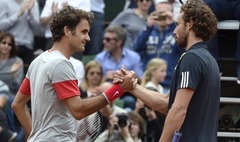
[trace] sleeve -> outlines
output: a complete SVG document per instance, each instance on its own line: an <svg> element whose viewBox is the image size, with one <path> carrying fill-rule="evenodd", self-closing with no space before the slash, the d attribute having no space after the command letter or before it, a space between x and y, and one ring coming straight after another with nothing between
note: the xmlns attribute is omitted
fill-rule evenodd
<svg viewBox="0 0 240 142"><path fill-rule="evenodd" d="M196 54L192 53L186 53L182 58L180 63L179 66L179 76L177 88L180 89L186 88L190 88L194 90L195 90L199 83L201 79L201 77L203 73L203 69L204 65L202 60Z"/></svg>
<svg viewBox="0 0 240 142"><path fill-rule="evenodd" d="M125 26L126 22L125 24L126 19L125 21L126 17L126 12L122 11L124 12L120 12L113 20L110 24L110 26L114 25Z"/></svg>
<svg viewBox="0 0 240 142"><path fill-rule="evenodd" d="M136 52L136 55L133 61L135 61L135 63L133 65L133 69L136 73L139 78L142 78L143 73L142 66L141 58Z"/></svg>
<svg viewBox="0 0 240 142"><path fill-rule="evenodd" d="M12 15L8 15L7 10L8 10L8 6L7 6L6 2L4 2L0 1L1 2L0 7L1 11L0 9L0 18L1 16L0 25L0 31L6 31L16 24L16 23L18 19L17 13L16 13Z"/></svg>
<svg viewBox="0 0 240 142"><path fill-rule="evenodd" d="M40 24L39 17L40 19L39 14L39 6L37 1L35 1L34 5L31 11L30 10L31 14L29 14L29 22L33 30L34 29L36 31L38 31L40 27Z"/></svg>
<svg viewBox="0 0 240 142"><path fill-rule="evenodd" d="M80 91L79 91L77 78L73 67L71 63L65 60L64 60L59 63L58 63L53 71L52 76L52 81L54 89L55 89L59 99L61 100L72 97L81 95L80 94Z"/></svg>
<svg viewBox="0 0 240 142"><path fill-rule="evenodd" d="M147 42L150 35L153 29L153 28L147 26L146 29L142 30L144 31L139 32L139 33L135 38L133 45L133 50L137 52L140 52L145 50L147 46Z"/></svg>
<svg viewBox="0 0 240 142"><path fill-rule="evenodd" d="M23 64L17 71L15 75L11 80L11 87L10 85L11 90L15 91L12 93L16 93L20 86L22 81L23 81L24 73L24 69ZM20 58L16 58L16 62L20 62L23 63L23 62Z"/></svg>
<svg viewBox="0 0 240 142"><path fill-rule="evenodd" d="M43 18L41 17L46 17L51 15L52 13L52 8L53 0L46 0L46 2L44 6L40 17Z"/></svg>
<svg viewBox="0 0 240 142"><path fill-rule="evenodd" d="M19 89L19 93L20 92L25 95L30 95L31 94L30 91L30 81L26 76L22 83Z"/></svg>

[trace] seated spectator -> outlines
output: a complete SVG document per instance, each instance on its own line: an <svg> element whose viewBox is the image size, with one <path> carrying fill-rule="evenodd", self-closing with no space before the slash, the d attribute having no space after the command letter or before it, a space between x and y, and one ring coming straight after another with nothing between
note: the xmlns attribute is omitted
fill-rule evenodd
<svg viewBox="0 0 240 142"><path fill-rule="evenodd" d="M102 69L101 65L97 62L93 60L91 61L89 61L85 66L85 75L83 79L83 81L80 86L81 93L81 97L88 97L95 96L97 93L97 88L102 82L103 78L102 73Z"/></svg>
<svg viewBox="0 0 240 142"><path fill-rule="evenodd" d="M146 126L145 138L148 141L154 142L158 142L162 132L165 119L165 115L162 114L158 112L156 112L152 109L144 104L141 100L138 99L135 105L135 111L137 112L144 118ZM165 80L167 67L166 61L162 59L158 58L152 58L148 63L142 79L141 86L142 86L148 89L159 92L159 93L163 94L163 88L159 83L163 82Z"/></svg>
<svg viewBox="0 0 240 142"><path fill-rule="evenodd" d="M164 81L166 76L167 64L165 60L158 58L153 58L148 62L147 67L145 71L141 82L141 86L143 86L143 87L157 91L162 94L164 94L163 91L163 87L159 84Z"/></svg>
<svg viewBox="0 0 240 142"><path fill-rule="evenodd" d="M6 114L8 114L4 112L4 111L9 108L6 107L8 102L9 98L11 98L8 86L3 82L0 79L0 141L3 142L7 142L11 141L15 139L17 135L17 133L10 130L9 123L8 119L7 121L7 117Z"/></svg>
<svg viewBox="0 0 240 142"><path fill-rule="evenodd" d="M146 25L147 18L148 14L148 11L152 3L152 0L135 0L137 7L135 8L127 9L121 12L114 18L110 24L110 26L115 25L122 26L125 30L126 28L127 34L126 40L124 46L130 49L132 49L132 44L136 36Z"/></svg>
<svg viewBox="0 0 240 142"><path fill-rule="evenodd" d="M77 76L78 84L79 88L80 86L81 82L82 83L85 73L84 65L83 65L82 61L79 60L73 57L70 57L70 61L72 64L75 70Z"/></svg>
<svg viewBox="0 0 240 142"><path fill-rule="evenodd" d="M183 52L185 52L178 48L176 41L173 35L173 32L175 28L175 24L173 20L173 8L171 3L167 2L161 2L156 4L155 11L149 15L147 22L147 25L145 30L141 31L137 37L136 37L133 45L133 49L140 54L142 58L141 58L143 65L143 70L147 69L146 68L147 63L153 58L161 58L165 60L167 62L168 66L167 71L167 75L165 81L161 83L164 89L164 94L170 93L169 92L170 88L170 84L173 72L178 60Z"/></svg>
<svg viewBox="0 0 240 142"><path fill-rule="evenodd" d="M103 51L96 55L95 60L100 63L103 69L103 73L104 77L108 77L112 78L115 71L118 70L124 65L125 69L132 70L134 70L139 78L141 78L143 72L141 67L141 63L140 56L135 52L124 47L124 45L126 38L126 32L122 27L118 26L111 26L107 28L106 28L103 41L104 47L104 51Z"/></svg>
<svg viewBox="0 0 240 142"><path fill-rule="evenodd" d="M118 26L111 26L107 28L106 29L104 35L103 43L104 45L104 51L103 51L96 55L95 60L99 63L101 64L103 71L103 75L106 81L107 80L112 79L114 74L116 70L120 70L123 64L127 70L131 70L135 71L137 76L141 78L143 71L142 72L141 61L140 56L136 52L124 47L124 45L126 37L126 32L122 27ZM134 109L135 99L132 95L128 94L125 94L122 98L124 101L125 108Z"/></svg>
<svg viewBox="0 0 240 142"><path fill-rule="evenodd" d="M10 90L11 95L15 96L19 88L24 76L23 67L23 63L22 59L17 56L17 50L15 45L15 41L13 35L7 32L4 32L0 33L0 73L0 77L3 82L7 84Z"/></svg>
<svg viewBox="0 0 240 142"><path fill-rule="evenodd" d="M7 119L5 115L5 114L1 108L0 111L0 141L3 142L13 142L15 139L17 135L17 133L16 132L12 132L8 127L8 124Z"/></svg>
<svg viewBox="0 0 240 142"><path fill-rule="evenodd" d="M38 32L40 26L39 19L39 9L38 2L35 0L22 0L18 1L12 0L0 0L1 5L0 6L1 11L0 12L0 18L1 16L0 25L0 31L13 33L14 37L15 37L16 45L18 49L17 55L22 59L25 65L24 68L25 74L27 70L29 65L32 61L34 58L34 53L33 55L34 47L34 31Z"/></svg>
<svg viewBox="0 0 240 142"><path fill-rule="evenodd" d="M111 115L109 118L109 128L102 132L95 141L96 142L110 141L111 142L113 141L118 142L142 142L141 138L143 134L143 130L144 124L143 118L137 113L132 111L127 114L121 114Z"/></svg>

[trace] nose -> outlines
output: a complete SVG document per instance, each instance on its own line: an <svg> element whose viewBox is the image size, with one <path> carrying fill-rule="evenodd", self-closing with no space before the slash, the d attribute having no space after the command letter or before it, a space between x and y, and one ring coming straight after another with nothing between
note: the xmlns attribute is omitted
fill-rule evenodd
<svg viewBox="0 0 240 142"><path fill-rule="evenodd" d="M90 37L88 33L85 38L86 41L90 41Z"/></svg>

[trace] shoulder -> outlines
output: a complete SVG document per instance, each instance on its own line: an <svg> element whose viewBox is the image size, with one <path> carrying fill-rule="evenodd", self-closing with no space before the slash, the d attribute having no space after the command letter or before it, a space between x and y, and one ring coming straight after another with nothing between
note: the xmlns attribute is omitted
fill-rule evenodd
<svg viewBox="0 0 240 142"><path fill-rule="evenodd" d="M136 52L132 50L125 47L123 49L124 53L130 56L139 57L141 56Z"/></svg>
<svg viewBox="0 0 240 142"><path fill-rule="evenodd" d="M105 51L103 51L99 53L95 56L95 59L101 59L105 58L108 54L107 53L109 52Z"/></svg>
<svg viewBox="0 0 240 142"><path fill-rule="evenodd" d="M123 14L121 15L124 15L127 14L125 15L132 14L134 13L134 9L131 9L129 8L119 13Z"/></svg>

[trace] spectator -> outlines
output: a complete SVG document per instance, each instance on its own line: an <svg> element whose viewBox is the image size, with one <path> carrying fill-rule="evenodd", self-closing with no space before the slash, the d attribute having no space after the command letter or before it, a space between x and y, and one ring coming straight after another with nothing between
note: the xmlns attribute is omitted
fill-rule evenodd
<svg viewBox="0 0 240 142"><path fill-rule="evenodd" d="M102 133L99 136L95 141L96 142L110 141L125 142L142 142L141 138L143 134L143 130L144 124L143 118L137 113L132 111L127 114L121 114L111 115L109 119L109 128L107 129Z"/></svg>
<svg viewBox="0 0 240 142"><path fill-rule="evenodd" d="M16 49L14 36L10 33L6 32L2 32L1 34L0 32L0 62L0 77L3 82L7 84L10 90L10 94L14 97L17 92L23 79L24 74L23 69L23 63L22 59L17 56L17 49Z"/></svg>
<svg viewBox="0 0 240 142"><path fill-rule="evenodd" d="M33 52L34 48L33 44L34 42L34 30L38 31L39 27L39 11L38 2L35 0L23 0L19 1L11 0L0 0L1 5L0 6L1 11L0 12L1 21L0 22L0 31L5 31L12 33L15 38L17 48L18 46L18 51L17 53L19 57L23 59L24 65L24 69L25 73L26 73L28 66L34 58Z"/></svg>
<svg viewBox="0 0 240 142"><path fill-rule="evenodd" d="M14 141L17 135L17 133L16 132L12 132L8 127L8 122L6 117L5 114L1 108L0 110L0 141L3 142L10 142Z"/></svg>
<svg viewBox="0 0 240 142"><path fill-rule="evenodd" d="M91 6L91 10L94 14L95 18L95 22L92 24L91 29L89 35L91 40L86 45L86 50L84 51L84 55L95 55L102 51L102 41L104 30L104 14L105 4L104 0L90 0Z"/></svg>
<svg viewBox="0 0 240 142"><path fill-rule="evenodd" d="M82 92L81 93L81 97L87 97L96 96L97 92L97 87L101 84L103 79L102 68L100 64L94 60L93 60L89 62L85 65L85 75L83 81L80 86Z"/></svg>
<svg viewBox="0 0 240 142"><path fill-rule="evenodd" d="M149 107L145 105L144 104L141 100L138 99L136 103L135 111L139 112L143 117L146 123L146 137L147 141L158 141L162 132L165 119L165 115L162 114L158 112L156 112ZM166 74L167 66L166 62L162 59L158 58L153 58L148 62L147 67L145 71L140 85L148 89L156 91L162 94L163 94L163 88L159 83L163 82L165 80Z"/></svg>
<svg viewBox="0 0 240 142"><path fill-rule="evenodd" d="M132 45L135 38L138 33L139 32L143 30L143 29L146 25L146 23L148 15L148 10L152 3L152 0L135 0L137 5L137 7L135 8L127 9L119 13L113 20L110 24L110 26L112 25L116 25L121 26L126 29L127 33L126 41L125 42L124 47L126 47L130 49L132 49Z"/></svg>
<svg viewBox="0 0 240 142"><path fill-rule="evenodd" d="M158 141L160 137L162 132L165 119L165 116L163 114L159 114L161 113L155 111L143 103L141 100L137 99L135 106L135 107L134 111L138 113L143 117L144 121L144 135L143 140L147 142L158 142ZM154 91L156 91L155 89Z"/></svg>
<svg viewBox="0 0 240 142"><path fill-rule="evenodd" d="M140 56L135 52L129 49L124 47L124 45L126 37L126 32L122 27L118 26L111 26L107 28L106 28L103 41L104 47L105 50L96 55L95 60L99 63L101 64L103 71L103 75L105 80L112 80L114 72L120 69L123 64L125 68L129 70L134 70L139 78L141 78L143 72L141 66ZM122 98L124 101L124 108L134 109L135 99L132 95L125 93L123 97Z"/></svg>
<svg viewBox="0 0 240 142"><path fill-rule="evenodd" d="M126 37L126 32L122 27L118 26L111 26L107 28L106 28L103 41L104 47L104 51L96 55L95 60L100 63L103 69L103 74L105 78L110 79L112 78L115 71L120 69L123 64L127 70L134 70L139 78L141 78L143 72L141 68L141 64L140 57L137 53L126 48L124 46L125 41Z"/></svg>
<svg viewBox="0 0 240 142"><path fill-rule="evenodd" d="M147 63L153 58L161 58L165 60L167 62L168 66L167 71L167 75L165 81L160 84L164 87L164 92L166 95L169 91L171 79L173 72L178 60L183 52L183 50L180 50L177 45L173 33L175 27L175 23L173 21L173 12L172 14L173 8L170 2L161 2L156 4L156 8L155 6L156 11L150 14L147 21L147 25L146 29L139 33L139 34L136 38L133 47L133 49L140 54L141 54L143 66L143 70L147 69L146 68Z"/></svg>
<svg viewBox="0 0 240 142"><path fill-rule="evenodd" d="M167 63L163 60L159 58L153 58L148 62L147 67L145 71L141 82L141 86L142 86L149 89L155 90L162 94L164 93L163 90L163 88L159 83L163 82L165 80L167 67Z"/></svg>
<svg viewBox="0 0 240 142"><path fill-rule="evenodd" d="M83 65L82 61L79 60L73 57L70 57L70 61L72 64L76 73L77 78L78 82L78 86L80 87L81 82L82 83L85 73L84 69L84 65Z"/></svg>

